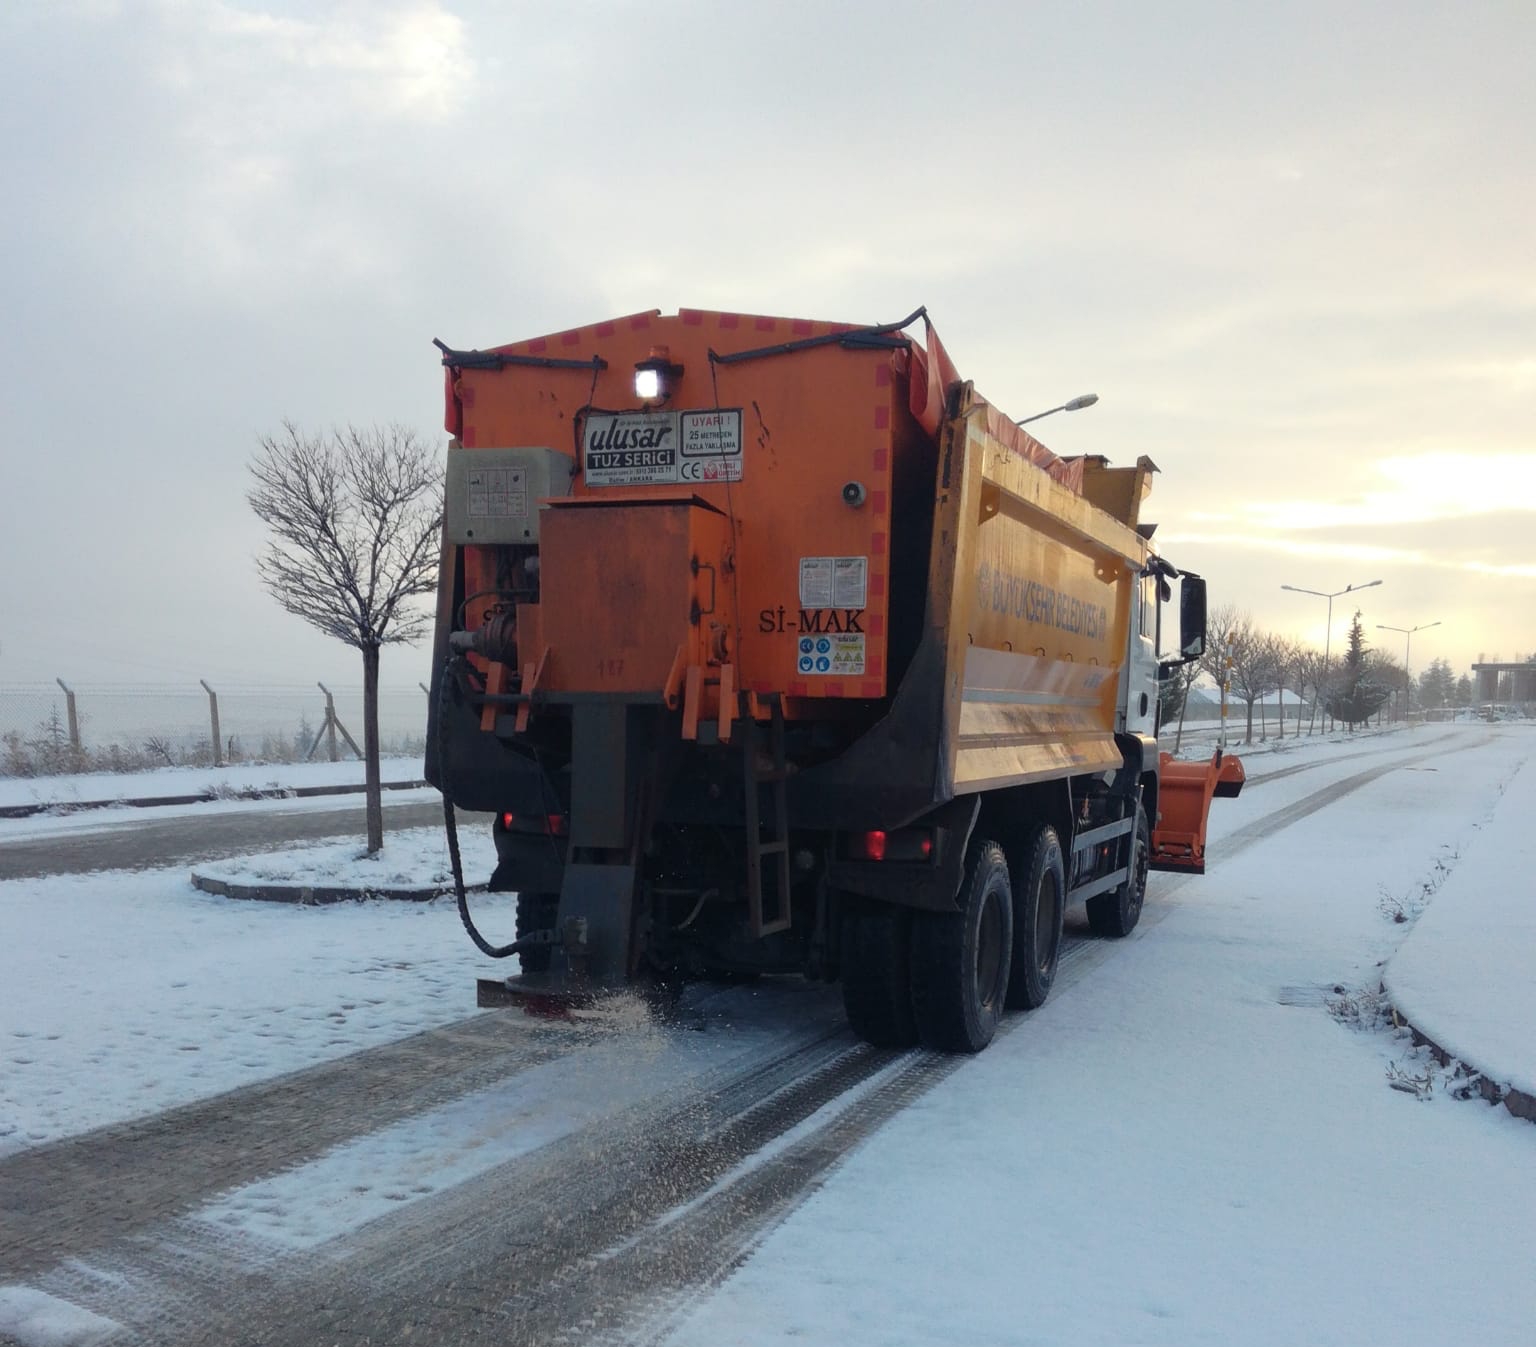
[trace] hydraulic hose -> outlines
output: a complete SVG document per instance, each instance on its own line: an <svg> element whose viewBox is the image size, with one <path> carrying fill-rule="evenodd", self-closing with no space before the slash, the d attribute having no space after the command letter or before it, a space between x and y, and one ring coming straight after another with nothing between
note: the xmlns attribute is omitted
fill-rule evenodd
<svg viewBox="0 0 1536 1347"><path fill-rule="evenodd" d="M519 952L519 941L500 946L493 945L477 930L469 911L456 826L456 810L447 788L449 779L446 768L444 724L453 662L451 657L442 668L438 712L437 737L438 767L445 813L445 827L458 911L462 925L477 948L488 957L496 959L505 958Z"/></svg>

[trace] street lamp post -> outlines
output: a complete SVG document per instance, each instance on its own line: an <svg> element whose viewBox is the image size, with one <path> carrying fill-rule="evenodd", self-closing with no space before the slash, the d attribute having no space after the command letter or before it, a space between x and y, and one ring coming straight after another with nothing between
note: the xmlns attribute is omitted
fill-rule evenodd
<svg viewBox="0 0 1536 1347"><path fill-rule="evenodd" d="M1329 593L1307 589L1290 585L1281 585L1282 590L1307 594L1325 598L1328 603L1327 627L1325 633L1325 651L1323 671L1323 677L1327 677L1330 669L1331 639L1331 612L1333 599L1343 595L1379 585L1383 582L1379 579L1356 585L1348 585L1342 590ZM1321 678L1314 692L1314 700L1309 728L1309 736L1315 721Z"/></svg>
<svg viewBox="0 0 1536 1347"><path fill-rule="evenodd" d="M1411 638L1414 633L1440 625L1439 619L1437 621L1407 629L1386 624L1375 624L1377 629L1390 630L1405 635L1405 724L1409 723L1409 716L1411 712L1412 690L1411 671Z"/></svg>
<svg viewBox="0 0 1536 1347"><path fill-rule="evenodd" d="M1019 420L1015 424L1020 426L1058 412L1065 411L1071 412L1092 406L1099 400L1097 394L1090 393L1078 396L1061 405Z"/></svg>

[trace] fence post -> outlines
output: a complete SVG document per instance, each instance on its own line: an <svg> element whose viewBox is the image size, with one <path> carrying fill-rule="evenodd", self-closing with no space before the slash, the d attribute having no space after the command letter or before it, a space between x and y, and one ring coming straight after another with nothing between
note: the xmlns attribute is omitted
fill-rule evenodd
<svg viewBox="0 0 1536 1347"><path fill-rule="evenodd" d="M56 678L56 682L66 695L67 718L69 739L72 751L76 754L80 754L81 748L80 733L75 693L60 678Z"/></svg>
<svg viewBox="0 0 1536 1347"><path fill-rule="evenodd" d="M199 679L200 683L208 695L209 701L214 767L224 766L217 695L205 680Z"/></svg>
<svg viewBox="0 0 1536 1347"><path fill-rule="evenodd" d="M317 683L324 694L326 699L326 719L324 728L327 738L329 760L334 763L338 761L338 752L336 731L337 721L333 697L323 683Z"/></svg>

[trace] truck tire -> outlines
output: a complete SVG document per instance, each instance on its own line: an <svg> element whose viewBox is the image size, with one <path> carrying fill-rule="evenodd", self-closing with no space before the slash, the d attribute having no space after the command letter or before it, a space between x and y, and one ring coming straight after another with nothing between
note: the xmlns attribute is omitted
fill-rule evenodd
<svg viewBox="0 0 1536 1347"><path fill-rule="evenodd" d="M1011 1009L1034 1009L1044 1003L1056 976L1062 937L1066 891L1064 861L1058 835L1053 826L1039 821L1030 823L1016 852L1019 880L1015 891L1012 968L1005 1005Z"/></svg>
<svg viewBox="0 0 1536 1347"><path fill-rule="evenodd" d="M844 894L841 943L841 978L845 1009L851 1027L862 1040L881 1048L907 1048L917 1043L917 1033L911 1001L909 975L912 914L910 910Z"/></svg>
<svg viewBox="0 0 1536 1347"><path fill-rule="evenodd" d="M1144 810L1138 802L1135 816L1130 871L1126 881L1113 891L1090 898L1085 905L1091 930L1098 935L1120 938L1128 935L1137 925L1144 903L1147 882L1150 845L1149 827Z"/></svg>
<svg viewBox="0 0 1536 1347"><path fill-rule="evenodd" d="M930 1048L955 1052L979 1052L991 1041L1000 1020L1008 988L1013 944L1013 908L1008 865L1001 845L978 838L970 844L958 913L918 912L913 919L911 967L912 1002L920 1041Z"/></svg>
<svg viewBox="0 0 1536 1347"><path fill-rule="evenodd" d="M527 893L519 892L517 896L516 927L516 938L520 940L531 932L552 929L557 918L558 895L549 893ZM523 973L544 973L550 970L553 946L546 945L519 952L518 956Z"/></svg>

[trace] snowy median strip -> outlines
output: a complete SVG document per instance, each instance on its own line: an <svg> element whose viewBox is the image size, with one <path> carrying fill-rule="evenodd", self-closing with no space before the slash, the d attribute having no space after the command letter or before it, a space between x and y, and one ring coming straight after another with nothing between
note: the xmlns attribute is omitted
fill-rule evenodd
<svg viewBox="0 0 1536 1347"><path fill-rule="evenodd" d="M1527 762L1506 786L1489 821L1422 915L1384 972L1384 986L1395 1010L1434 1051L1467 1064L1496 1086L1509 1111L1536 1121L1536 983L1531 972L1531 953L1536 947L1536 896L1530 879L1536 872L1536 841L1529 824L1536 811L1536 773Z"/></svg>
<svg viewBox="0 0 1536 1347"><path fill-rule="evenodd" d="M225 897L305 904L317 904L371 898L423 901L453 891L453 879L441 828L418 828L388 833L383 850L370 858L358 842L336 842L199 864L192 874L192 884L200 890ZM467 888L484 889L496 861L490 839L479 829L465 842L463 864Z"/></svg>

